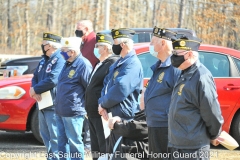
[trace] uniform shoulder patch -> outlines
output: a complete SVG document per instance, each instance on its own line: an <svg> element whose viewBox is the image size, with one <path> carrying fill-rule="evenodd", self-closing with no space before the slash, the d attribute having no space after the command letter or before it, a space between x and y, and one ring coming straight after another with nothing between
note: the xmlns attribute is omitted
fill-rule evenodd
<svg viewBox="0 0 240 160"><path fill-rule="evenodd" d="M164 77L165 73L163 71L159 76L157 82L161 83Z"/></svg>
<svg viewBox="0 0 240 160"><path fill-rule="evenodd" d="M181 84L179 88L178 95L181 95L182 93L182 89L184 88L185 84Z"/></svg>

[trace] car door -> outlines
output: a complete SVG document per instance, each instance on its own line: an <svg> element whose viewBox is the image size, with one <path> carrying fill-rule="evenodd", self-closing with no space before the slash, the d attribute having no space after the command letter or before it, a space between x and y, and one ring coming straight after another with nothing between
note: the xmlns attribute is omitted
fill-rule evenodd
<svg viewBox="0 0 240 160"><path fill-rule="evenodd" d="M237 70L236 65L233 59L228 55L219 53L204 51L199 51L199 58L202 63L209 69L213 76L216 84L218 96L218 98L221 108L224 119L226 121L236 105L238 101L240 93L240 81L239 72L235 70ZM238 64L240 68L240 62L238 59Z"/></svg>

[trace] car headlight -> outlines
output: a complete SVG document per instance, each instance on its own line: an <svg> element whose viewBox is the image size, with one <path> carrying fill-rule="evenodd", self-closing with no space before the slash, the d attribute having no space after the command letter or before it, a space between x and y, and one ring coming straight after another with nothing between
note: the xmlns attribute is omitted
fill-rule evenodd
<svg viewBox="0 0 240 160"><path fill-rule="evenodd" d="M0 88L0 99L20 99L26 92L23 88L16 86L10 86L6 87Z"/></svg>

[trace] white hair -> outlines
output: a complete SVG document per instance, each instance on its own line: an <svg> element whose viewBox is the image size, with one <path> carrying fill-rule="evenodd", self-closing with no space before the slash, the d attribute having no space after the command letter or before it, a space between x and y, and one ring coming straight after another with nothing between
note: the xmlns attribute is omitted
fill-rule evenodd
<svg viewBox="0 0 240 160"><path fill-rule="evenodd" d="M83 26L88 28L90 32L93 31L93 26L92 21L88 20L81 20L77 22L77 24L81 24Z"/></svg>
<svg viewBox="0 0 240 160"><path fill-rule="evenodd" d="M59 43L54 42L50 41L45 41L55 49L58 49L62 47L63 46Z"/></svg>
<svg viewBox="0 0 240 160"><path fill-rule="evenodd" d="M129 48L131 51L133 48L134 43L132 39L126 38L117 38L119 44L120 43L126 43L126 44Z"/></svg>
<svg viewBox="0 0 240 160"><path fill-rule="evenodd" d="M113 54L112 47L112 45L108 43L103 43L99 42L101 43L97 43L101 45L107 46L108 52L109 54Z"/></svg>
<svg viewBox="0 0 240 160"><path fill-rule="evenodd" d="M198 60L199 54L197 51L192 51L193 54Z"/></svg>

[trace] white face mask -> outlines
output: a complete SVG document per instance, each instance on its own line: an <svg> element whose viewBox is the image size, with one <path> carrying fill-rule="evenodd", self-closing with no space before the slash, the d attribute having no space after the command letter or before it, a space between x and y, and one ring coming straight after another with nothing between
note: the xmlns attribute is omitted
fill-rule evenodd
<svg viewBox="0 0 240 160"><path fill-rule="evenodd" d="M94 55L97 56L95 57L99 59L101 55L99 53L99 48L94 48Z"/></svg>
<svg viewBox="0 0 240 160"><path fill-rule="evenodd" d="M149 47L150 54L155 57L157 57L158 54L159 53L154 50L154 47L155 46L151 45Z"/></svg>

